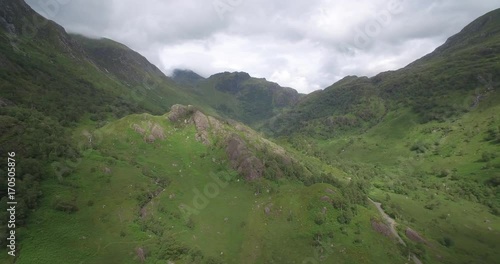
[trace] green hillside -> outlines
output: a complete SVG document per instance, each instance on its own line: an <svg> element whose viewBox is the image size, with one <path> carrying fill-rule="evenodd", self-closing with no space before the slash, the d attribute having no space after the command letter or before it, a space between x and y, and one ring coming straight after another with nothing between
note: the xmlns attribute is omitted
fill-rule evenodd
<svg viewBox="0 0 500 264"><path fill-rule="evenodd" d="M443 45L430 54L400 70L381 73L371 78L353 76L349 76L325 89L308 95L295 107L269 122L267 129L275 135L288 135L296 132L318 134L324 133L326 138L345 130L354 131L361 131L378 123L391 111L409 107L419 117L418 122L423 123L434 121L442 122L457 118L465 113L476 110L478 97L482 100L492 95L500 74L499 58L500 50L500 10L495 10L474 21L458 34L452 37Z"/></svg>
<svg viewBox="0 0 500 264"><path fill-rule="evenodd" d="M7 167L0 165L0 263L408 263L496 263L500 256L498 245L500 238L500 94L500 9L479 18L432 53L400 70L382 73L372 78L349 76L323 90L306 95L242 72L220 73L204 78L191 71L178 70L169 78L141 55L122 44L109 39L94 39L67 33L60 25L44 19L21 0L0 0L0 158L5 161L9 152L16 152L16 257L8 255L9 220Z"/></svg>
<svg viewBox="0 0 500 264"><path fill-rule="evenodd" d="M179 263L300 263L309 259L326 259L340 263L371 263L371 259L378 258L387 263L399 263L404 259L396 245L371 229L369 220L378 216L377 212L365 203L363 189L355 185L336 182L334 186L321 182L315 167L276 145L257 136L255 132L241 124L228 124L186 107L179 106L164 116L131 115L100 128L91 130L83 126L74 131L73 138L82 156L74 161L57 164L57 177L47 179L40 185L44 195L38 208L21 231L22 251L16 263L47 263L56 259L64 262L115 263L139 263L143 251L147 264L170 260ZM265 167L282 176L275 178L263 175L249 182L252 171L262 161L270 164ZM273 167L272 163L284 157L289 158L287 167ZM236 150L230 148L235 139L240 143ZM300 178L298 173L305 175L310 179Z"/></svg>
<svg viewBox="0 0 500 264"><path fill-rule="evenodd" d="M400 70L382 73L372 78L349 76L322 91L307 95L293 108L268 121L264 127L266 132L282 139L282 143L302 151L303 155L312 155L331 165L341 168L347 173L354 173L364 177L374 185L369 196L382 202L386 211L399 222L401 234L405 234L405 227L424 233L429 244L424 247L428 261L450 263L494 263L497 256L493 253L500 238L498 229L500 206L499 178L500 174L500 148L499 144L500 112L499 78L500 74L500 10L495 10L479 18L432 53ZM447 253L436 254L435 249L442 247Z"/></svg>
<svg viewBox="0 0 500 264"><path fill-rule="evenodd" d="M297 103L302 96L295 90L291 88L282 87L277 84L262 78L255 78L244 72L226 72L213 75L206 79L198 78L195 73L190 74L185 72L178 71L174 78L178 83L187 85L185 89L202 100L207 104L216 110L221 116L243 122L250 125L255 128L260 127L262 123Z"/></svg>
<svg viewBox="0 0 500 264"><path fill-rule="evenodd" d="M175 69L172 74L172 78L175 82L185 86L195 86L200 82L204 80L205 80L205 78L190 70L187 70Z"/></svg>
<svg viewBox="0 0 500 264"><path fill-rule="evenodd" d="M195 99L181 90L143 57L122 45L108 40L92 40L67 34L63 28L51 21L46 20L31 9L24 1L0 1L0 95L0 157L6 159L7 152L15 151L20 160L17 165L18 175L17 181L19 202L17 220L19 226L24 226L31 212L38 208L42 195L41 182L58 176L58 164L66 162L74 162L82 156L71 136L75 128L84 124L89 127L101 127L110 121L134 113L149 113L162 114L168 111L174 103L197 103ZM114 61L116 68L105 69L105 65L89 54L92 46L96 50L106 47L112 47L107 53L119 48L122 58L126 57L130 60ZM2 202L5 198L7 188L6 167L1 167ZM2 216L2 248L6 240L6 218ZM137 82L122 78L117 68L127 69L127 75ZM203 108L204 104L196 104ZM207 106L206 111L211 112Z"/></svg>

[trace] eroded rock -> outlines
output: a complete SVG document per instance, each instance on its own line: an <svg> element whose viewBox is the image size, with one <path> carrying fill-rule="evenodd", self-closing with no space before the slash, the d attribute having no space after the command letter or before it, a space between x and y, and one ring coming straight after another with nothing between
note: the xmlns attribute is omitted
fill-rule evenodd
<svg viewBox="0 0 500 264"><path fill-rule="evenodd" d="M152 128L151 129L151 135L157 139L165 139L164 129L158 124L153 124Z"/></svg>
<svg viewBox="0 0 500 264"><path fill-rule="evenodd" d="M199 111L196 111L193 116L193 120L195 124L197 131L196 139L202 142L203 144L208 145L210 144L209 136L208 133L210 126L209 120L206 115Z"/></svg>
<svg viewBox="0 0 500 264"><path fill-rule="evenodd" d="M244 176L248 180L253 180L261 177L264 170L264 166L260 160L256 157L253 154L247 147L245 142L236 134L232 134L226 141L226 153L230 161L232 168L236 170Z"/></svg>
<svg viewBox="0 0 500 264"><path fill-rule="evenodd" d="M182 120L189 115L194 111L194 107L190 105L186 106L178 104L171 106L171 110L168 115L168 119L173 122L177 122Z"/></svg>
<svg viewBox="0 0 500 264"><path fill-rule="evenodd" d="M410 228L407 228L405 232L405 235L411 240L418 243L426 243L428 242L415 231Z"/></svg>
<svg viewBox="0 0 500 264"><path fill-rule="evenodd" d="M390 228L385 224L374 219L371 220L371 225L374 230L379 233L387 237L392 237L392 234Z"/></svg>

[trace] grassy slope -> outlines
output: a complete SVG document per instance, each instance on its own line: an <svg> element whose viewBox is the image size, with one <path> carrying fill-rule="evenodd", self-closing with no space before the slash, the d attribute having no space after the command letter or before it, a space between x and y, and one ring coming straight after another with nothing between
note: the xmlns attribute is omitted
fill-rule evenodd
<svg viewBox="0 0 500 264"><path fill-rule="evenodd" d="M215 113L203 100L200 100L191 94L185 92L185 87L177 84L171 79L166 76L154 65L141 55L122 44L109 39L92 39L79 35L71 34L70 36L74 41L80 45L89 57L98 67L103 74L121 84L129 90L126 93L130 95L130 100L138 102L150 112L158 114L162 114L167 111L173 104L185 104L189 103L194 104L208 112ZM151 111L150 109L159 109L156 111Z"/></svg>
<svg viewBox="0 0 500 264"><path fill-rule="evenodd" d="M385 204L385 209L397 216L401 226L408 226L422 234L431 242L432 246L426 248L426 262L447 263L463 263L479 261L483 263L494 263L498 257L497 242L500 238L500 217L492 214L492 210L497 210L500 203L497 187L486 185L487 181L500 175L500 157L494 158L487 162L482 161L483 153L499 153L499 144L494 141L487 141L488 128L497 128L500 124L498 114L500 107L497 103L500 99L497 92L482 100L478 108L453 121L421 124L418 116L409 109L403 109L389 112L382 122L361 134L348 135L322 140L312 140L308 137L309 149L305 147L303 151L311 155L316 155L348 172L369 178L374 185L371 196ZM439 243L446 237L451 238L455 244L448 248ZM422 152L413 149L415 145L423 146Z"/></svg>
<svg viewBox="0 0 500 264"><path fill-rule="evenodd" d="M232 73L225 72L214 75L206 79L200 80L193 85L189 85L184 88L196 97L201 98L204 103L217 110L218 114L222 116L243 122L254 127L258 127L266 120L274 116L284 109L290 107L302 96L290 88L285 88L264 79L255 78L251 77L245 73L240 73L236 72Z"/></svg>
<svg viewBox="0 0 500 264"><path fill-rule="evenodd" d="M73 140L82 149L82 157L75 162L50 160L55 171L42 184L43 197L40 209L34 212L26 228L19 228L22 253L17 263L51 262L59 258L66 263L135 263L139 261L133 250L139 247L146 248L148 261L179 259L179 263L186 262L301 263L304 257L320 258L316 251L323 247L323 256L341 263L372 263L375 258L382 263L400 263L404 261L394 243L372 231L368 221L378 215L374 208L358 206L358 213L349 225L337 224L338 211L329 207L321 225L315 223L323 205L319 198L325 194L326 185L318 184L307 187L290 180L262 183L270 192L254 196L254 185L245 183L222 162L224 155L220 150L207 148L194 140L194 127L175 127L162 117L134 115L94 130L95 124L79 124ZM394 109L392 104L381 106L381 96L402 80L412 80L407 87L419 89L416 76L403 71L403 75L389 74L379 98L362 100L351 109L348 105L339 112L347 118L365 118L385 116L384 122L377 124L368 122L352 134L344 133L332 139L312 140L306 136L303 158L311 166L317 166L345 180L361 178L370 179L375 187L371 195L386 204L388 212L396 216L400 222L424 234L435 246L427 249L422 258L426 262L456 263L469 261L487 263L497 259L498 219L477 201L498 203L498 189L484 187L481 182L498 173L498 158L492 158L489 163L477 162L483 151L498 153L498 144L484 141L487 128L498 126L498 93L493 93L476 109L458 119L448 119L447 107L451 105L463 110L477 91L484 91L477 85L464 92L436 95L443 101L427 117L440 119L444 116L446 122L419 124L421 117L408 106ZM2 71L1 97L37 113L42 112L51 118L75 125L87 113L121 116L131 112L147 111L160 113L177 100L175 96L162 100L147 91L154 87L137 85L146 92L130 93L131 88L116 76L94 66L92 62L71 57L81 54L62 51L51 41L57 38L58 31L41 31L41 42L35 45L29 37L21 42L21 53L14 53L3 34L0 58L9 71ZM496 52L482 58L483 46L476 45L453 58L433 60L421 73L424 77L439 72L435 80L420 85L447 87L462 83L471 84L469 77L490 72L496 81L498 69ZM186 222L180 213L178 205L193 203L193 186L202 189L213 180L210 174L223 175L227 170L231 178L230 184L202 210ZM143 124L146 119L157 122L171 133L165 141L147 145L131 128L132 123ZM166 188L146 206L147 220L140 220L139 210L150 194ZM453 77L455 64L462 64L464 72L474 68L473 74ZM93 146L89 146L86 137L81 134L87 128L94 136ZM372 98L370 81L359 90ZM445 237L451 237L454 243L445 247L438 244ZM487 45L494 50L498 47L495 39ZM271 202L273 206L269 215L263 211ZM61 208L76 209L74 213L60 212ZM421 154L411 150L416 143ZM179 100L191 100L189 96L179 96ZM330 235L334 245L325 243ZM316 123L309 127L320 131ZM322 162L308 154L324 158ZM465 213L468 217L452 218ZM474 60L463 60L473 54ZM158 83L154 77L149 83Z"/></svg>
<svg viewBox="0 0 500 264"><path fill-rule="evenodd" d="M498 137L500 104L500 96L498 91L500 38L498 27L500 20L500 10L495 10L474 22L436 51L401 70L379 74L372 78L348 77L323 91L306 96L296 107L269 122L266 127L305 155L312 155L340 169L353 178L364 178L374 185L370 196L382 202L388 213L397 217L402 227L408 226L421 233L429 240L432 246L425 247L413 245L413 250L419 253L424 263L494 263L499 258L496 240L500 240L499 222L500 194L498 183L500 172L500 150ZM473 107L477 95L482 95L478 105Z"/></svg>
<svg viewBox="0 0 500 264"><path fill-rule="evenodd" d="M192 126L174 125L163 116L144 115L129 116L91 132L95 136L91 147L82 133L83 128L75 132L74 139L82 149L83 157L75 163L68 163L64 166L72 171L67 177L46 180L42 186L44 194L40 208L34 212L28 223L28 228L21 231L22 251L17 263L50 263L57 259L69 263L135 263L139 262L134 250L140 246L147 251L147 263L170 259L180 263L302 263L306 261L317 261L321 258L338 263L372 263L373 258L385 263L400 263L404 259L393 242L371 230L369 219L378 215L374 208L358 206L358 214L349 225L340 225L336 219L339 214L329 203L320 201L321 197L327 195L334 199L341 193L329 194L324 190L337 188L327 184L317 184L307 187L299 183L285 179L272 183L263 183L269 191L256 195L254 184L246 182L224 164L225 156L220 150L206 146L194 140L196 132ZM229 186L220 188L220 193L208 201L208 205L186 221L179 208L181 204L193 206L194 188L202 191L209 184L214 182L212 175L220 176L226 173L230 177ZM165 140L148 145L132 128L133 123L145 126L148 122L160 124L168 135ZM146 205L147 216L142 221L139 211L146 194L164 189ZM56 203L65 202L80 208L77 212L69 213L55 210ZM319 225L314 222L323 207L327 208L323 223ZM154 182L169 182L163 188ZM265 207L271 207L270 214L265 214ZM318 243L314 244L314 238L320 238ZM177 251L179 247L187 249Z"/></svg>

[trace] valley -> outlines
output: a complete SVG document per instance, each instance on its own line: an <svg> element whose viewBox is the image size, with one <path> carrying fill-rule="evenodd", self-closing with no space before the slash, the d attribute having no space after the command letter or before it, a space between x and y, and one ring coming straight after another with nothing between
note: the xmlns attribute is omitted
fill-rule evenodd
<svg viewBox="0 0 500 264"><path fill-rule="evenodd" d="M433 52L401 69L368 77L348 76L324 89L305 94L244 72L221 72L205 78L190 70L177 70L169 77L139 53L111 39L95 39L67 32L55 22L46 20L21 0L0 0L0 158L5 161L9 152L16 151L16 257L8 255L7 167L0 167L0 263L285 263L496 263L500 257L500 9L492 11L475 20ZM36 31L29 36L23 29L27 20Z"/></svg>

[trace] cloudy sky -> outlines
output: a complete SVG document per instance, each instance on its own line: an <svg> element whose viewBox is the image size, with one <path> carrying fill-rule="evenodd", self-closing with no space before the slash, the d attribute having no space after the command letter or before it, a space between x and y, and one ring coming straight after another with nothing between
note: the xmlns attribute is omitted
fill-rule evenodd
<svg viewBox="0 0 500 264"><path fill-rule="evenodd" d="M361 75L372 76L382 71L398 69L432 51L452 35L458 32L471 21L487 12L500 7L498 0L437 0L431 1L407 0L222 0L26 0L31 7L46 17L59 23L69 31L95 37L107 37L123 43L142 54L169 75L175 68L190 69L206 77L221 71L245 71L256 77L262 77L305 93L324 88L347 75Z"/></svg>

